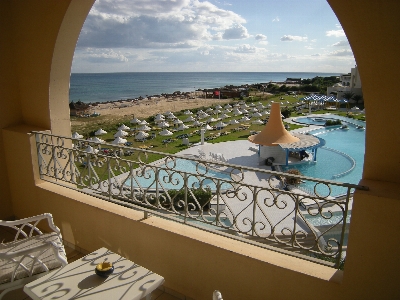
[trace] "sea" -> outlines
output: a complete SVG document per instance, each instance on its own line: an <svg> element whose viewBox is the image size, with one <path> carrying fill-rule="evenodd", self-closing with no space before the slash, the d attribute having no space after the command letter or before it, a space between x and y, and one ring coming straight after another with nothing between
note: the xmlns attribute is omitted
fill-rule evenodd
<svg viewBox="0 0 400 300"><path fill-rule="evenodd" d="M71 73L69 99L74 102L81 101L86 103L95 102L104 102L131 99L155 95L159 95L163 93L172 93L176 91L185 92L190 92L199 89L219 88L229 85L239 86L246 84L277 82L282 82L289 78L295 78L310 79L316 77L339 76L339 73L297 72L127 72L123 73Z"/></svg>

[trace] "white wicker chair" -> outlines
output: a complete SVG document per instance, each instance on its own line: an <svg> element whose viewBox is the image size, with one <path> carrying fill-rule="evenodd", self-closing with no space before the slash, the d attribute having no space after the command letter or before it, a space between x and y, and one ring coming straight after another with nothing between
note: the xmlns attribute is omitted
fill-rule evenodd
<svg viewBox="0 0 400 300"><path fill-rule="evenodd" d="M46 274L51 270L64 266L68 263L59 228L54 225L51 213L14 221L0 221L0 226L5 226L7 231L16 231L15 237L13 241L0 244L0 291L3 290L0 294L0 300L9 291L20 288L29 282L34 280ZM50 233L43 233L36 227L41 220L47 220L48 226L54 231Z"/></svg>
<svg viewBox="0 0 400 300"><path fill-rule="evenodd" d="M220 292L221 291L215 290L213 293L213 300L223 300L222 295Z"/></svg>

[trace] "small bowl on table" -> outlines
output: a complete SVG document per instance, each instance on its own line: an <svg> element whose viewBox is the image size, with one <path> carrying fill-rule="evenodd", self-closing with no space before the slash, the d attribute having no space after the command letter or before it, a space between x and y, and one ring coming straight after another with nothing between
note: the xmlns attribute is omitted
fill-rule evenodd
<svg viewBox="0 0 400 300"><path fill-rule="evenodd" d="M104 262L97 264L95 269L95 273L100 276L103 277L107 277L113 273L114 269L114 267L112 263L110 262Z"/></svg>

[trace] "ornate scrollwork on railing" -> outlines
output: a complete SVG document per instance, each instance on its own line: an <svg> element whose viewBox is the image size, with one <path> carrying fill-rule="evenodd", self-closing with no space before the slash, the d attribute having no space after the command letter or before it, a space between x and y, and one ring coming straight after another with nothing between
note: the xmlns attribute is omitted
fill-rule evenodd
<svg viewBox="0 0 400 300"><path fill-rule="evenodd" d="M122 205L138 207L194 226L201 224L209 230L277 251L286 251L303 258L318 259L320 263L339 267L345 249L351 205L351 194L354 189L365 189L365 187L322 180L264 169L258 169L226 163L164 153L122 146L103 144L53 135L42 132L35 132L40 175L43 179L64 185L106 200L116 201ZM333 192L336 186L346 190L346 196L336 199ZM250 174L256 174L259 179L258 185L254 185L254 181L248 180ZM303 182L308 182L308 188L300 188ZM302 182L290 186L287 182Z"/></svg>

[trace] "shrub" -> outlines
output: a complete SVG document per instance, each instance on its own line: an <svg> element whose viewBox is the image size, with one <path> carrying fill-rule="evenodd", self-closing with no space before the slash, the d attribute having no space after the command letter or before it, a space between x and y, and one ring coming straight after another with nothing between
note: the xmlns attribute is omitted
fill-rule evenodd
<svg viewBox="0 0 400 300"><path fill-rule="evenodd" d="M341 120L336 119L334 120L328 120L325 122L325 126L331 126L340 125L342 124Z"/></svg>
<svg viewBox="0 0 400 300"><path fill-rule="evenodd" d="M288 177L289 176L285 177L287 183L292 185L301 183L301 179L298 178ZM299 170L295 169L290 169L286 171L286 173L296 175L302 175L302 174Z"/></svg>
<svg viewBox="0 0 400 300"><path fill-rule="evenodd" d="M208 188L204 189L199 188L195 189L191 189L193 196L188 190L188 205L189 205L188 209L192 211L193 207L196 212L200 208L207 211L210 207L210 203L212 196L211 189ZM184 197L185 193L182 189L180 190L169 190L168 193L173 200L174 204L174 208L177 210L183 210L185 209L184 205L179 205L180 201L184 202ZM193 195L195 198L194 200Z"/></svg>

